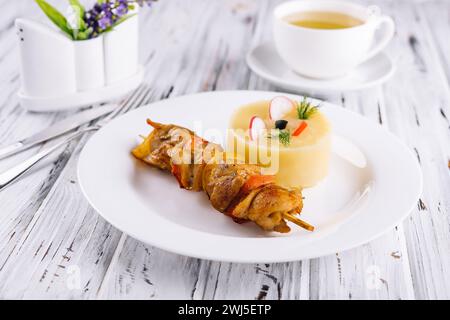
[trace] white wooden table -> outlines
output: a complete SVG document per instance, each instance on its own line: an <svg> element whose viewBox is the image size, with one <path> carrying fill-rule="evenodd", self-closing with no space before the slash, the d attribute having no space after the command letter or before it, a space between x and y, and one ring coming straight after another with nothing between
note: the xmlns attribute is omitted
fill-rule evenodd
<svg viewBox="0 0 450 320"><path fill-rule="evenodd" d="M416 154L424 174L424 192L417 206L405 221L376 240L355 249L316 259L280 264L238 264L213 262L180 256L146 245L124 234L110 225L91 208L80 192L76 176L78 155L88 136L55 153L17 182L0 192L0 298L151 299L181 298L186 299L416 299L450 298L450 35L450 3L446 1L375 1L384 11L393 16L397 24L397 31L388 51L397 63L398 71L390 81L381 86L359 92L318 96L363 114L372 121L380 123L402 139ZM199 91L233 89L277 90L248 70L244 57L252 46L271 38L270 13L277 0L160 0L152 9L143 11L141 18L141 57L146 69L146 81L151 89L148 102ZM27 113L18 103L16 93L19 87L17 39L13 27L13 19L20 16L45 18L29 0L12 1L0 0L0 145L9 143L46 127L72 113L38 114ZM0 162L0 171L37 152L44 144Z"/></svg>

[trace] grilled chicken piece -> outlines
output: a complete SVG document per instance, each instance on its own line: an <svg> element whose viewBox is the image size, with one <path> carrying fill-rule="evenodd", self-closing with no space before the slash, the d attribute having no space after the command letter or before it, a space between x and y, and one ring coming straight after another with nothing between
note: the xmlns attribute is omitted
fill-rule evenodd
<svg viewBox="0 0 450 320"><path fill-rule="evenodd" d="M170 171L177 179L181 187L189 190L204 191L208 196L213 207L217 210L233 218L236 222L253 221L264 230L285 233L291 231L283 216L285 214L297 215L302 209L302 195L299 189L287 189L275 184L275 176L262 175L260 166L255 165L224 162L224 155L221 146L207 141L195 135L191 130L171 124L166 125L146 120L154 129L144 141L131 152L135 157L151 165L161 169Z"/></svg>
<svg viewBox="0 0 450 320"><path fill-rule="evenodd" d="M181 187L189 190L198 191L202 191L202 172L205 165L205 158L213 158L217 152L223 152L222 146L207 141L195 135L191 130L171 124L165 125L154 122L148 119L147 123L155 129L147 136L142 143L132 150L132 154L137 158L151 165L164 170L169 170L177 179Z"/></svg>
<svg viewBox="0 0 450 320"><path fill-rule="evenodd" d="M236 164L207 164L203 173L203 188L209 197L212 205L215 209L221 212L225 212L227 208L231 205L232 200L236 198L247 180L248 180L250 176L256 175L260 175L260 168L254 165Z"/></svg>
<svg viewBox="0 0 450 320"><path fill-rule="evenodd" d="M283 213L297 214L301 211L303 206L301 193L298 189L288 190L272 183L253 190L233 209L232 216L241 219L247 219L253 221L263 229L266 230L272 230L283 233L289 232L290 230L283 217Z"/></svg>
<svg viewBox="0 0 450 320"><path fill-rule="evenodd" d="M275 184L273 176L265 176L261 174L261 168L255 165L237 164L208 164L204 170L203 175L203 188L210 198L211 203L214 208L229 215L239 222L243 220L252 220L265 230L274 230L280 232L289 232L289 228L284 221L282 213L298 214L302 209L302 197L301 193L298 189L288 190Z"/></svg>
<svg viewBox="0 0 450 320"><path fill-rule="evenodd" d="M177 127L173 125L164 125L147 120L147 123L151 125L154 129L141 144L132 150L132 154L137 158L151 165L164 170L171 170L171 160L168 151L176 145L178 141L174 141L174 131Z"/></svg>

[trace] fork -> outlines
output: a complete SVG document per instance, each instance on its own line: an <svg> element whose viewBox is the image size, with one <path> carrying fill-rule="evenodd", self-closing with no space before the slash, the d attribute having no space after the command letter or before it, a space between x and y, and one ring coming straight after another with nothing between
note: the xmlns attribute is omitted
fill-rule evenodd
<svg viewBox="0 0 450 320"><path fill-rule="evenodd" d="M85 133L98 130L111 120L118 116L127 112L141 105L146 100L149 93L149 89L146 85L141 85L116 109L108 115L96 123L82 129L76 132L66 135L65 138L52 146L40 151L36 154L24 161L8 169L2 173L0 173L0 190L1 190L26 172L41 160L62 146L79 137Z"/></svg>

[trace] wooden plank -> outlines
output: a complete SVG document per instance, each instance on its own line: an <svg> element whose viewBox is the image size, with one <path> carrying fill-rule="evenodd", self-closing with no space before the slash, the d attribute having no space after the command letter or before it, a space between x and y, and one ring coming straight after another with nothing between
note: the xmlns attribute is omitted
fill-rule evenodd
<svg viewBox="0 0 450 320"><path fill-rule="evenodd" d="M421 7L407 5L406 2L392 2L392 10L397 20L397 40L395 49L399 56L397 76L385 87L385 100L390 129L404 141L416 154L420 161L424 177L424 191L417 207L405 222L404 226L411 271L416 298L424 299L449 297L449 275L450 259L446 253L450 248L449 220L445 213L449 211L450 177L448 173L448 162L450 151L448 122L442 117L442 113L449 114L450 98L442 64L428 25ZM440 16L432 17L438 21Z"/></svg>
<svg viewBox="0 0 450 320"><path fill-rule="evenodd" d="M422 17L426 20L427 28L431 33L434 41L435 46L434 49L436 50L446 76L447 82L450 83L450 41L448 41L449 36L450 24L449 12L450 12L448 1L443 0L441 1L431 1L421 5L421 9L423 12Z"/></svg>
<svg viewBox="0 0 450 320"><path fill-rule="evenodd" d="M397 35L389 49L390 55L397 60L398 72L394 79L383 86L383 94L372 98L363 93L356 97L361 103L360 111L375 120L378 112L383 124L389 123L388 128L402 138L420 156L425 173L425 195L408 221L417 221L420 225L412 225L406 221L406 245L403 239L404 235L400 229L370 243L372 249L361 247L351 251L352 255L360 256L360 261L353 261L348 268L343 267L341 254L336 255L334 262L330 257L321 258L316 264L313 260L310 264L321 266L325 273L310 281L319 281L317 292L311 294L311 298L344 298L344 296L362 298L444 298L448 296L447 281L441 281L447 276L443 274L448 267L448 259L438 252L448 252L448 222L441 212L448 212L448 176L443 171L448 169L442 166L436 170L435 160L429 158L424 159L423 153L429 155L431 151L439 158L443 158L437 143L429 146L434 137L438 137L437 141L442 141L441 148L447 142L445 149L448 149L448 123L445 129L435 127L438 120L436 108L432 114L427 107L434 101L443 99L448 107L446 90L443 84L437 57L425 57L437 51L432 49L425 53L418 46L418 39L423 37L432 44L430 37L426 36L426 26L416 25L420 20L419 9L415 9L408 3L403 1L379 3L381 7L399 21ZM441 214L433 218L439 220L435 223L422 213L425 201L434 204L431 210ZM372 262L366 260L367 255L361 251L378 252L379 257ZM336 286L333 279L337 273L344 284L345 277L352 287L340 284ZM436 185L440 186L438 199L427 199L427 191L435 195ZM436 230L439 234L437 239L427 234L433 234ZM396 260L382 259L383 251L386 258L391 257ZM388 274L391 280L386 280L383 274ZM375 285L378 290L369 290ZM404 135L406 130L412 136ZM366 288L360 286L366 281ZM370 272L364 277L360 277L366 272ZM447 164L446 158L441 164ZM400 100L406 99L408 104ZM345 101L349 100L345 94Z"/></svg>
<svg viewBox="0 0 450 320"><path fill-rule="evenodd" d="M23 234L17 242L13 250L9 253L7 263L3 265L0 275L0 290L2 298L68 298L95 297L107 266L121 233L107 223L92 209L79 191L76 179L76 170L77 156L81 148L77 148L49 191L48 195L36 211Z"/></svg>
<svg viewBox="0 0 450 320"><path fill-rule="evenodd" d="M399 70L395 78L381 88L376 88L357 93L326 95L322 97L363 114L374 121L381 123L403 139L417 153L425 174L425 192L417 208L406 222L373 242L352 250L309 261L278 264L236 264L212 262L175 255L141 243L117 231L93 212L79 191L75 175L77 154L80 148L75 142L14 185L0 193L0 298L76 298L161 299L176 298L199 299L331 299L372 299L449 298L449 258L445 254L449 248L448 213L450 209L448 196L450 189L448 169L442 164L449 159L449 128L448 61L446 35L445 4L439 0L420 5L426 10L415 9L408 1L383 1L378 4L398 21L397 35L388 52L398 61ZM245 64L244 56L250 47L271 38L270 12L273 6L281 1L222 1L159 1L152 10L142 12L141 22L142 38L141 57L146 69L146 80L151 86L150 100L206 90L241 89L278 90L250 72ZM14 38L7 32L3 34L0 22L0 106L0 144L11 141L40 129L67 115L38 115L25 113L18 105L14 93L18 87L17 69L14 62ZM0 163L0 170L36 152L37 148ZM430 28L430 15L439 29Z"/></svg>
<svg viewBox="0 0 450 320"><path fill-rule="evenodd" d="M102 299L191 299L195 292L200 270L204 264L201 260L181 256L148 246L128 236L124 245L114 265L111 265L111 272L104 280L104 287L99 298Z"/></svg>
<svg viewBox="0 0 450 320"><path fill-rule="evenodd" d="M41 205L67 162L75 144L56 152L28 173L19 181L1 192L0 199L0 273L32 220L34 215ZM0 62L1 66L0 81L0 142L2 146L30 135L71 114L72 112L49 114L28 113L19 105L16 93L19 88L17 39L11 24L3 24L4 29L0 29ZM32 16L36 13L19 0L6 5L4 14L8 14L10 21L19 15ZM3 171L19 161L26 159L40 150L45 144L0 161L0 170Z"/></svg>

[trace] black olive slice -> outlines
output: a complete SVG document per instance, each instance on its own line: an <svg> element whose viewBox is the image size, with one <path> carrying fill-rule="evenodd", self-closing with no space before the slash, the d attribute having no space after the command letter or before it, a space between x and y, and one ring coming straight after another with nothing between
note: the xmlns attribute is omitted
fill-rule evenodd
<svg viewBox="0 0 450 320"><path fill-rule="evenodd" d="M286 120L276 120L275 123L275 128L278 129L282 130L285 129L288 123L288 121Z"/></svg>

